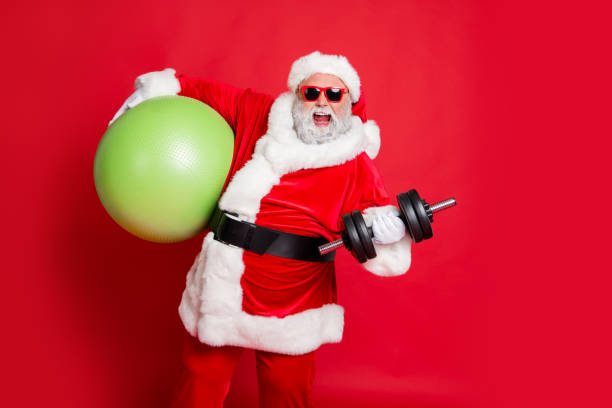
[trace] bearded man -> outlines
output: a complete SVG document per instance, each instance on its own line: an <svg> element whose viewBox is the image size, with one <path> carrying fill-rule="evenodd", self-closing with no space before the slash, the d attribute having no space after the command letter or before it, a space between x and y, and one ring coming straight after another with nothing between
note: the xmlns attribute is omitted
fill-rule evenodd
<svg viewBox="0 0 612 408"><path fill-rule="evenodd" d="M202 248L188 274L179 313L188 334L183 355L183 371L173 398L173 407L221 407L229 389L230 380L244 348L255 350L260 407L310 407L316 350L321 344L340 342L343 330L343 308L337 304L333 254L319 255L317 246L340 237L343 214L359 209L373 230L377 256L363 264L366 270L381 276L395 276L406 272L410 264L410 241L396 207L392 206L372 159L377 155L380 145L379 128L373 121L367 121L359 77L345 57L314 52L295 61L290 70L287 92L275 99L248 89L242 90L210 80L186 78L169 69L140 76L136 81L136 90L114 118L141 101L155 96L177 94L197 99L209 105L225 118L235 134L234 156L226 186L218 204L219 209L204 239Z"/></svg>

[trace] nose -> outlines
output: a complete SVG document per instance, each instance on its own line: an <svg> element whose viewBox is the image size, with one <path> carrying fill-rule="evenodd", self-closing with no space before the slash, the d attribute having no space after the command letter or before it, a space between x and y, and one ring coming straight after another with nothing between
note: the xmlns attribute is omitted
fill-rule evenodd
<svg viewBox="0 0 612 408"><path fill-rule="evenodd" d="M328 106L328 102L325 94L321 94L317 100L316 102L316 106L321 107L323 107Z"/></svg>

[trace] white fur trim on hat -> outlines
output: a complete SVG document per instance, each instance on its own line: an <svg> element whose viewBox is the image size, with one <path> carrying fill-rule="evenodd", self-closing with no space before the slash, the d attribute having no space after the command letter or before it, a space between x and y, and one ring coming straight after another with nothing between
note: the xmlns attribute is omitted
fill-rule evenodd
<svg viewBox="0 0 612 408"><path fill-rule="evenodd" d="M352 103L356 103L360 97L360 80L356 71L344 56L322 54L318 51L316 51L300 58L294 62L291 68L288 80L288 87L291 92L295 92L301 82L316 73L331 74L340 78L348 88Z"/></svg>

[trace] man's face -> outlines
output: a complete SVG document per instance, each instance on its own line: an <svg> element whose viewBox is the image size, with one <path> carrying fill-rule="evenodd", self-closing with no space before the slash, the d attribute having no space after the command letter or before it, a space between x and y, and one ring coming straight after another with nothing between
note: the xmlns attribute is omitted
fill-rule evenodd
<svg viewBox="0 0 612 408"><path fill-rule="evenodd" d="M350 129L351 125L351 103L347 87L341 79L333 75L317 73L302 81L297 90L297 98L292 110L295 129L299 138L306 143L324 143L335 139ZM326 94L322 92L316 101L309 101L305 99L301 88L305 86L312 86L322 88L332 87L346 90L339 102L332 102L328 101Z"/></svg>

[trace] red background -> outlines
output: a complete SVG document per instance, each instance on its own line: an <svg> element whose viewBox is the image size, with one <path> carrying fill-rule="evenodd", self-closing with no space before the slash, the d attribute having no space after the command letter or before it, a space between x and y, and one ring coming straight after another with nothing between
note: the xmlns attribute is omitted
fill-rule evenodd
<svg viewBox="0 0 612 408"><path fill-rule="evenodd" d="M177 311L186 273L201 244L201 237L173 245L151 244L128 235L108 218L95 194L91 169L96 147L108 121L130 92L136 75L170 66L187 75L201 75L275 95L283 91L291 61L314 50L346 55L360 74L368 100L368 116L380 123L383 141L377 163L392 195L416 187L429 202L455 195L459 206L435 218L435 239L414 246L412 269L404 276L387 280L367 274L344 252L338 259L339 299L347 310L344 342L319 349L314 399L318 407L465 407L604 406L609 382L609 262L604 262L607 246L609 178L610 55L607 12L584 3L577 7L541 3L525 5L468 1L300 2L107 1L99 4L64 0L3 5L3 60L2 211L5 225L2 294L3 406L122 407L165 407L179 370L182 330ZM250 353L240 363L226 407L255 407L254 359Z"/></svg>

